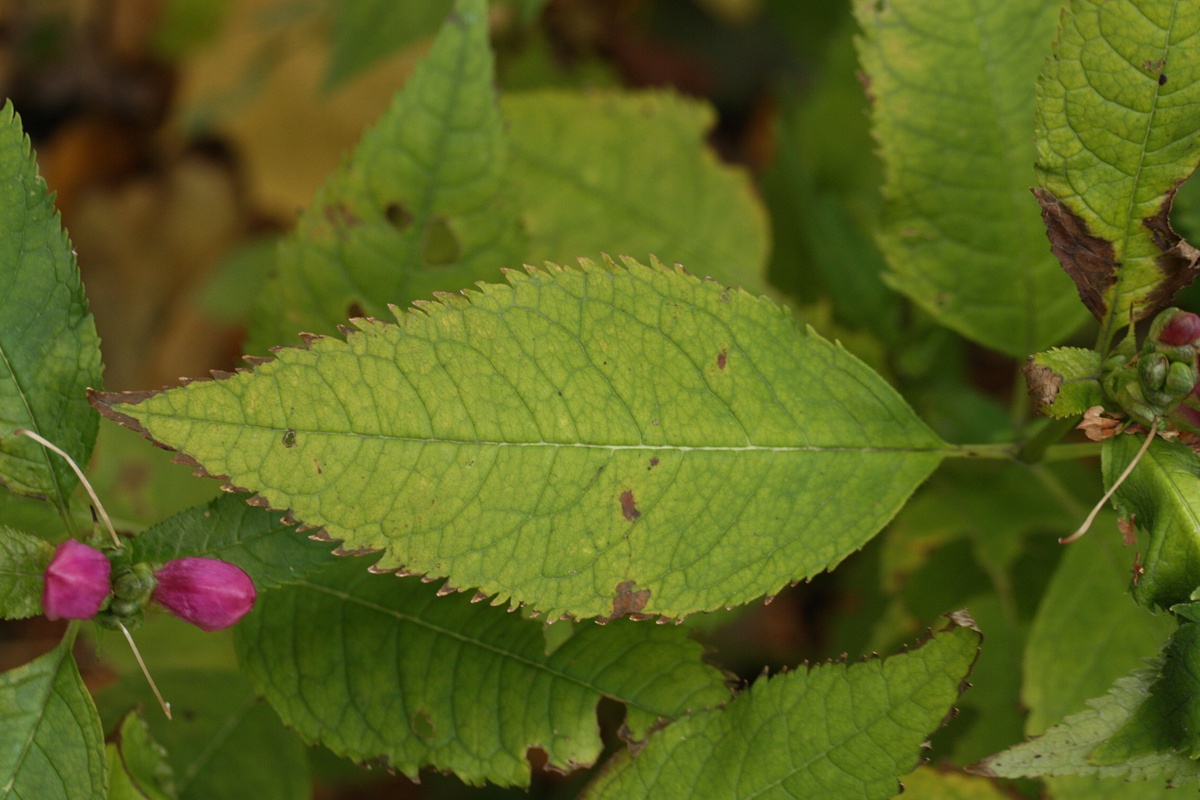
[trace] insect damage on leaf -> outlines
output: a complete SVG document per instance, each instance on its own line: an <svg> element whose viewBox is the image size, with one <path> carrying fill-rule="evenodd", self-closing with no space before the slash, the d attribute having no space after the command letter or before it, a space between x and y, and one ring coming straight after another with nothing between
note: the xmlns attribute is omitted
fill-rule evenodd
<svg viewBox="0 0 1200 800"><path fill-rule="evenodd" d="M1103 320L1108 309L1104 294L1117 282L1117 264L1112 243L1091 233L1086 222L1063 204L1049 191L1036 187L1032 190L1040 205L1052 251L1075 284L1083 304L1099 319Z"/></svg>
<svg viewBox="0 0 1200 800"><path fill-rule="evenodd" d="M1064 380L1063 376L1050 368L1036 363L1032 356L1022 369L1026 378L1029 395L1040 408L1053 405Z"/></svg>
<svg viewBox="0 0 1200 800"><path fill-rule="evenodd" d="M601 621L606 622L625 616L629 616L634 619L643 619L643 615L639 613L646 607L652 592L648 589L636 590L636 582L631 580L619 583L616 588L616 594L614 598L611 616Z"/></svg>

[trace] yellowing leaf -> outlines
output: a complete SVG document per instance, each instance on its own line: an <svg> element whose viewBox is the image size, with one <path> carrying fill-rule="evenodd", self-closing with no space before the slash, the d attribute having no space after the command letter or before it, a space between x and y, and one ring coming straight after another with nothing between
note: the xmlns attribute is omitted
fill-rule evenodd
<svg viewBox="0 0 1200 800"><path fill-rule="evenodd" d="M774 304L674 270L628 262L625 268L597 265L508 274L509 282L423 304L393 324L361 319L347 339L316 338L307 349L285 348L252 372L154 394L96 396L103 412L186 454L200 464L342 542L346 551L384 550L377 569L403 569L527 604L555 616L681 615L745 602L831 567L874 535L951 449L926 427L885 382L841 347L803 332Z"/></svg>

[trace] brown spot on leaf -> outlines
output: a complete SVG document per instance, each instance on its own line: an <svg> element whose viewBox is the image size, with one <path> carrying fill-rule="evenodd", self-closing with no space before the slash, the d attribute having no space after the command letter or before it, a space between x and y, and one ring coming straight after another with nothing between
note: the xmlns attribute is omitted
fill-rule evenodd
<svg viewBox="0 0 1200 800"><path fill-rule="evenodd" d="M1099 319L1103 319L1108 310L1104 295L1116 282L1118 266L1112 244L1106 240L1092 234L1085 221L1064 205L1049 191L1036 187L1032 190L1042 208L1042 214L1052 251L1075 284L1083 304Z"/></svg>
<svg viewBox="0 0 1200 800"><path fill-rule="evenodd" d="M726 349L722 349L717 358L717 368L722 371L726 368L727 362L727 353Z"/></svg>
<svg viewBox="0 0 1200 800"><path fill-rule="evenodd" d="M1181 238L1170 226L1169 217L1176 190L1172 189L1154 216L1142 220L1142 224L1151 232L1153 242L1162 253L1154 261L1164 276L1146 299L1148 304L1141 312L1141 317L1148 316L1168 304L1179 290L1191 283L1200 272L1200 251Z"/></svg>
<svg viewBox="0 0 1200 800"><path fill-rule="evenodd" d="M331 225L342 227L353 227L361 224L362 220L347 206L343 203L337 203L325 207L323 212L326 219Z"/></svg>
<svg viewBox="0 0 1200 800"><path fill-rule="evenodd" d="M623 515L628 521L633 522L641 516L641 512L637 509L635 499L631 490L625 490L620 496L620 501Z"/></svg>
<svg viewBox="0 0 1200 800"><path fill-rule="evenodd" d="M633 614L637 614L645 608L652 593L649 589L636 590L636 581L623 581L617 585L610 620Z"/></svg>
<svg viewBox="0 0 1200 800"><path fill-rule="evenodd" d="M1029 397L1033 398L1039 409L1052 405L1056 398L1064 379L1062 375L1043 365L1036 364L1032 355L1022 369L1026 379Z"/></svg>
<svg viewBox="0 0 1200 800"><path fill-rule="evenodd" d="M1136 515L1132 514L1128 517L1119 517L1117 521L1119 531L1121 532L1123 539L1123 545L1127 547L1136 543Z"/></svg>
<svg viewBox="0 0 1200 800"><path fill-rule="evenodd" d="M1159 86L1163 86L1167 83L1168 79L1165 73L1160 73L1157 80Z"/></svg>
<svg viewBox="0 0 1200 800"><path fill-rule="evenodd" d="M654 468L659 465L660 461L657 457L652 457L649 462L648 470L652 470Z"/></svg>
<svg viewBox="0 0 1200 800"><path fill-rule="evenodd" d="M295 445L297 436L295 429L289 429L283 434L282 442L285 448L290 448Z"/></svg>

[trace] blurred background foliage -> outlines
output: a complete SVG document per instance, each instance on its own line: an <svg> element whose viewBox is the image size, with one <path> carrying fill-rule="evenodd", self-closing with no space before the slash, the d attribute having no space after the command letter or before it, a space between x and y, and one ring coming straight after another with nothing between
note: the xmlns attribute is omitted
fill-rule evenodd
<svg viewBox="0 0 1200 800"><path fill-rule="evenodd" d="M0 0L0 88L21 114L74 243L103 346L107 389L148 389L237 365L253 300L271 270L276 241L402 85L452 4L446 0ZM894 383L948 441L1005 441L1028 412L1015 361L978 348L932 323L886 287L872 232L881 207L880 178L853 47L855 31L848 0L493 0L490 20L501 92L540 88L665 87L710 102L718 114L708 142L721 158L752 173L773 229L768 278L776 297L827 336L835 336ZM1020 698L1024 648L1037 606L1061 556L1054 539L1082 517L1083 499L1099 494L1095 470L956 462L937 474L888 530L835 572L785 592L768 604L687 622L714 650L713 659L743 679L812 661L890 652L919 638L945 612L968 606L988 638L960 717L935 738L931 767L912 783L917 796L938 796L938 767L960 766L1021 740L1025 721ZM216 488L116 426L103 425L91 472L110 511L130 530L212 497ZM419 785L287 743L290 733L268 719L254 735L283 737L275 751L290 770L311 762L316 798L519 796L517 792L466 789L454 778L429 774ZM228 670L233 660L227 640L153 622L140 634L146 651L187 655L151 664L172 671L181 695L203 682L186 678L186 669ZM60 628L41 619L0 626L0 667L11 667L54 645ZM129 667L122 648L105 641L86 674L94 689ZM535 772L534 797L572 797L584 778ZM58 525L37 503L10 499L4 512L38 530ZM1001 796L982 779L955 775L956 796ZM1190 185L1182 191L1177 226L1187 232L1200 206ZM602 706L601 720L614 747L621 710ZM245 695L245 686L225 681L223 691ZM1005 791L1038 793L1023 784Z"/></svg>

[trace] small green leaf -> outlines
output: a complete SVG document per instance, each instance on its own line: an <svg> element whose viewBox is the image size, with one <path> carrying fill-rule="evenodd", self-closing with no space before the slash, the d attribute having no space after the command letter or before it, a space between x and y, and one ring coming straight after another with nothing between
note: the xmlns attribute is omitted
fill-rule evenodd
<svg viewBox="0 0 1200 800"><path fill-rule="evenodd" d="M1029 635L1024 662L1022 700L1030 710L1025 733L1035 735L1067 716L1084 709L1086 700L1102 694L1120 676L1142 666L1145 660L1156 655L1175 625L1167 614L1150 615L1130 599L1128 589L1135 552L1123 546L1111 513L1099 517L1091 534L1069 545L1041 601Z"/></svg>
<svg viewBox="0 0 1200 800"><path fill-rule="evenodd" d="M282 718L306 740L358 761L384 759L390 767L413 777L423 765L452 771L467 783L529 784L528 747L543 748L552 768L564 770L593 763L602 750L594 708L602 696L626 703L626 726L634 739L643 738L660 719L671 720L690 710L711 707L729 699L722 672L701 663L701 647L681 628L619 621L602 628L593 624L578 628L548 656L541 623L457 596L440 598L434 588L416 580L369 574L355 563L340 563L330 570L286 588L265 593L234 633L241 664Z"/></svg>
<svg viewBox="0 0 1200 800"><path fill-rule="evenodd" d="M979 633L968 627L952 627L911 652L849 666L829 664L762 679L723 709L694 714L657 732L635 756L626 751L615 757L582 796L588 800L636 797L686 797L701 800L732 798L822 798L827 800L889 798L899 792L899 778L919 764L922 743L942 724L965 685L981 641Z"/></svg>
<svg viewBox="0 0 1200 800"><path fill-rule="evenodd" d="M1055 254L1075 281L1084 305L1103 321L1102 343L1107 347L1116 331L1162 307L1198 273L1197 251L1172 232L1167 218L1176 187L1194 171L1200 158L1200 119L1193 111L1200 102L1200 7L1187 0L1141 0L1137 2L1073 0L1062 21L1053 52L1037 82L1037 194Z"/></svg>
<svg viewBox="0 0 1200 800"><path fill-rule="evenodd" d="M1119 514L1136 528L1144 571L1133 584L1133 596L1141 605L1164 609L1190 600L1192 591L1200 584L1200 479L1200 458L1185 444L1158 439L1154 440L1127 480L1116 491L1113 502ZM1106 440L1102 454L1102 466L1106 488L1110 487L1134 458L1145 440L1140 436L1121 435Z"/></svg>
<svg viewBox="0 0 1200 800"><path fill-rule="evenodd" d="M865 36L859 42L860 59L868 78L875 135L885 167L884 195L887 205L879 241L891 267L887 280L943 324L980 343L1019 358L1056 343L1081 323L1085 316L1069 293L1070 285L1050 255L1029 194L1035 155L1028 124L1034 112L1034 78L1054 31L1059 4L1042 0L1024 0L968 5L955 0L893 0L887 3L859 0L854 5Z"/></svg>
<svg viewBox="0 0 1200 800"><path fill-rule="evenodd" d="M1098 764L1115 764L1163 751L1176 751L1196 759L1200 745L1200 682L1195 669L1200 660L1200 625L1186 622L1174 632L1162 653L1158 673L1150 687L1148 696L1122 727L1090 754L1089 761Z"/></svg>
<svg viewBox="0 0 1200 800"><path fill-rule="evenodd" d="M424 0L420 2L396 2L392 0L357 0L357 2L332 4L333 21L332 53L325 80L325 89L333 89L379 60L397 51L405 45L433 34L452 8L452 0Z"/></svg>
<svg viewBox="0 0 1200 800"><path fill-rule="evenodd" d="M0 108L0 482L12 492L48 497L64 510L78 480L66 462L28 438L10 435L15 428L26 428L42 435L69 453L79 464L86 465L96 437L99 418L86 406L86 388L101 386L99 340L85 299L73 252L43 180L38 174L28 140L10 102Z"/></svg>
<svg viewBox="0 0 1200 800"><path fill-rule="evenodd" d="M455 588L475 587L556 616L681 615L745 602L833 566L876 534L949 450L882 379L843 349L797 327L775 304L683 273L627 260L625 268L597 264L509 274L510 285L487 285L398 316L398 325L363 319L348 339L315 338L308 349L284 348L255 371L157 393L98 395L94 401L107 415L191 456L213 475L223 475L355 550L385 549L377 568L448 577Z"/></svg>
<svg viewBox="0 0 1200 800"><path fill-rule="evenodd" d="M903 778L904 798L911 800L1006 800L1012 796L1006 793L993 782L981 777L966 775L956 772L941 771L930 766L922 766Z"/></svg>
<svg viewBox="0 0 1200 800"><path fill-rule="evenodd" d="M525 263L571 263L580 256L599 258L602 253L630 255L648 252L675 259L691 272L758 293L765 289L764 273L770 244L767 218L746 171L722 164L704 141L716 118L711 106L667 92L567 92L543 91L504 96L501 104L509 126L510 176L528 235Z"/></svg>
<svg viewBox="0 0 1200 800"><path fill-rule="evenodd" d="M106 764L101 723L71 653L72 636L68 636L58 647L24 666L0 674L0 797L16 800L93 800L106 796Z"/></svg>
<svg viewBox="0 0 1200 800"><path fill-rule="evenodd" d="M44 539L0 525L0 619L20 619L41 613L41 596L43 588L43 576L54 551L53 546Z"/></svg>
<svg viewBox="0 0 1200 800"><path fill-rule="evenodd" d="M310 541L294 527L280 522L280 515L246 505L246 496L224 494L211 502L179 513L149 528L134 539L130 548L133 561L163 562L186 556L201 556L233 563L245 571L260 589L291 582L331 562L330 547Z"/></svg>
<svg viewBox="0 0 1200 800"><path fill-rule="evenodd" d="M261 292L246 352L264 352L272 345L296 341L297 332L331 333L349 317L386 315L388 303L401 305L439 290L455 289L497 274L500 267L520 265L522 235L505 181L505 133L496 99L492 58L488 43L487 9L484 0L463 0L379 123L365 135L344 167L321 189L291 235L280 245L276 275Z"/></svg>
<svg viewBox="0 0 1200 800"><path fill-rule="evenodd" d="M1100 381L1102 361L1100 353L1090 349L1067 347L1061 347L1042 352L1030 357L1023 370L1030 394L1042 414L1057 418L1078 416L1092 407L1104 405L1105 400Z"/></svg>
<svg viewBox="0 0 1200 800"><path fill-rule="evenodd" d="M174 775L175 790L180 800L212 800L216 798L253 798L257 800L310 800L312 795L305 749L297 737L283 727L271 709L257 700L246 678L237 672L155 669L155 678L166 699L171 703L173 720L165 719L143 678L135 675L97 694L97 701L109 726L114 728L136 705L149 709L145 717L151 736L166 749L168 763Z"/></svg>
<svg viewBox="0 0 1200 800"><path fill-rule="evenodd" d="M1155 673L1149 670L1140 670L1118 680L1106 696L1088 701L1089 708L1066 719L1043 734L971 767L971 771L990 776L1010 778L1075 775L1125 779L1132 781L1151 781L1158 785L1179 786L1196 780L1200 775L1200 762L1178 753L1165 752L1142 756L1117 764L1097 764L1089 756L1126 723L1148 696Z"/></svg>
<svg viewBox="0 0 1200 800"><path fill-rule="evenodd" d="M176 800L173 772L166 760L166 752L151 736L146 722L137 711L130 711L119 724L106 747L109 782L109 800Z"/></svg>

